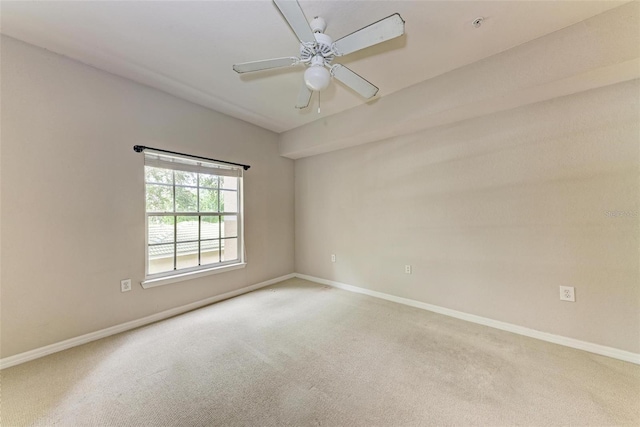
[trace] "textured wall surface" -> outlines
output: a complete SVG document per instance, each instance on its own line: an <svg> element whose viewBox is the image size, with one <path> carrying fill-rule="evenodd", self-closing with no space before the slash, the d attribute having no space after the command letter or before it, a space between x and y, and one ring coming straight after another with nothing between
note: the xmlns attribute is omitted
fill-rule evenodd
<svg viewBox="0 0 640 427"><path fill-rule="evenodd" d="M383 141L296 160L296 271L556 334L634 352L640 352L639 201L639 80L626 82ZM559 285L576 287L576 303L559 301ZM413 274L404 274L404 264L413 265ZM337 254L337 263L330 263L331 253Z"/></svg>
<svg viewBox="0 0 640 427"><path fill-rule="evenodd" d="M1 356L5 357L291 273L294 267L293 206L293 161L278 156L276 134L15 40L2 37L1 256ZM139 284L144 275L144 205L143 156L131 150L137 144L249 164L253 167L245 174L245 223L248 266L244 269L145 290ZM121 294L119 280L132 278L133 291Z"/></svg>

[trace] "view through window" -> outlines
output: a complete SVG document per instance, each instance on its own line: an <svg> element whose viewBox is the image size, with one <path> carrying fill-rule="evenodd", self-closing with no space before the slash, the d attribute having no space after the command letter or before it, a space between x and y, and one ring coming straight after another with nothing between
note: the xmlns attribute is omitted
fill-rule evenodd
<svg viewBox="0 0 640 427"><path fill-rule="evenodd" d="M189 162L182 159L177 160L150 154L145 161L146 215L147 219L147 277L161 276L176 272L186 272L241 262L241 174L237 169L221 167L200 162Z"/></svg>

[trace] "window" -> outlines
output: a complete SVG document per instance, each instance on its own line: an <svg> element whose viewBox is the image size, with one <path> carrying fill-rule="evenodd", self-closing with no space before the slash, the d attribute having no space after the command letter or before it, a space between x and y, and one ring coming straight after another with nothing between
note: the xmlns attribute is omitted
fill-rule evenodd
<svg viewBox="0 0 640 427"><path fill-rule="evenodd" d="M214 271L226 266L244 265L242 230L242 168L156 153L146 150L145 155L146 233L146 279L143 284L168 277L183 276L202 271Z"/></svg>

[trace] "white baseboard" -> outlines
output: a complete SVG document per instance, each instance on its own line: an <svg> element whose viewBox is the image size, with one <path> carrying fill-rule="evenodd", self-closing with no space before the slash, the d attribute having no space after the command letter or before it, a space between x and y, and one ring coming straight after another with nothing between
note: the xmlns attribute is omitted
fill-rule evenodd
<svg viewBox="0 0 640 427"><path fill-rule="evenodd" d="M8 357L0 359L0 370L42 357L57 352L84 344L122 332L142 326L180 314L217 302L250 292L275 283L295 277L294 273L279 277L229 292L158 313L146 317L121 324L73 338L25 352Z"/></svg>
<svg viewBox="0 0 640 427"><path fill-rule="evenodd" d="M413 300L308 275L293 273L266 281L155 314L139 319L66 340L12 356L0 359L0 370L93 341L155 322L214 303L246 293L295 277L353 292L359 293L414 307L502 330L585 351L629 362L640 365L640 354L566 337L543 332L520 326Z"/></svg>
<svg viewBox="0 0 640 427"><path fill-rule="evenodd" d="M295 273L295 277L353 292L367 295L410 306L445 315L467 321L522 335L565 346L637 364L640 364L640 354L566 337L553 334L479 316L458 311L418 301L400 297L342 283L307 275Z"/></svg>

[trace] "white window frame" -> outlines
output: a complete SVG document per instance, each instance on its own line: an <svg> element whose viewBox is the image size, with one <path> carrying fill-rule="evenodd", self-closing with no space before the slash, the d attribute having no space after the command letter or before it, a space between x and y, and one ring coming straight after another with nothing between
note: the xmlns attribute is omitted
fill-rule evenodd
<svg viewBox="0 0 640 427"><path fill-rule="evenodd" d="M243 268L246 266L246 261L244 243L244 203L243 168L206 161L184 155L169 155L149 149L145 149L145 167L150 166L177 171L193 172L195 171L215 175L219 177L230 176L237 177L238 183L236 192L238 197L237 212L199 212L175 212L175 192L176 184L174 179L172 184L165 184L172 188L174 207L172 212L148 212L146 204L147 198L147 186L146 173L144 178L145 198L145 278L141 283L143 288L149 288ZM177 245L184 242L178 242L175 232L173 241L174 249L174 270L160 273L149 274L149 216L169 216L174 217L174 230L177 230L178 217L189 216L217 216L220 222L225 215L237 217L237 239L238 259L180 269L176 269L178 256ZM218 253L221 254L223 237L218 233ZM200 255L200 245L203 240L199 230L198 235L198 251ZM218 180L218 191L226 191L220 187L221 180ZM199 193L201 187L199 181L196 188ZM220 192L217 199L220 200Z"/></svg>

